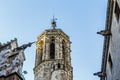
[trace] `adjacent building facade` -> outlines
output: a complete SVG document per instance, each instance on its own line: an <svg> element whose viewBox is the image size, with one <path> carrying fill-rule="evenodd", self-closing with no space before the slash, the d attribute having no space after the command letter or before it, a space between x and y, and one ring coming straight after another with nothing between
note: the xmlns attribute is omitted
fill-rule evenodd
<svg viewBox="0 0 120 80"><path fill-rule="evenodd" d="M15 40L11 40L11 41L4 44L0 44L0 80L24 80L24 76L23 78L22 73L23 62L25 59L23 50L18 51L18 50L15 49L18 47L17 39L13 39Z"/></svg>
<svg viewBox="0 0 120 80"><path fill-rule="evenodd" d="M23 63L25 59L24 52L24 51L26 48L31 46L34 42L26 44L21 45L23 46L18 46L17 39L13 39L15 40L12 40L9 42L2 44L0 42L0 80L25 80L24 76L22 75L23 71L22 73Z"/></svg>
<svg viewBox="0 0 120 80"><path fill-rule="evenodd" d="M97 33L102 35L104 36L104 40L103 53L102 60L101 71L97 73L94 74L100 77L100 80L120 80L120 0L108 0L107 12L106 21L106 25L105 30L103 30Z"/></svg>
<svg viewBox="0 0 120 80"><path fill-rule="evenodd" d="M70 51L71 53L70 46L71 43L69 37L60 29L56 29L56 24L55 19L53 19L52 24L52 25L51 29L48 29L43 32L39 37L38 35L38 39L36 43L36 48L37 46L36 53L35 63L34 72L34 80L73 80L73 70L71 64L71 62Z"/></svg>

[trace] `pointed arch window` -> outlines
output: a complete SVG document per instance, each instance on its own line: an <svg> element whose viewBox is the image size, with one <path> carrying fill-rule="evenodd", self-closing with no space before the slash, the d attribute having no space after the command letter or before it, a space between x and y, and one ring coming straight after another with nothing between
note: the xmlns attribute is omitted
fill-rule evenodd
<svg viewBox="0 0 120 80"><path fill-rule="evenodd" d="M109 54L108 61L111 72L112 71L113 65L113 63L110 53Z"/></svg>
<svg viewBox="0 0 120 80"><path fill-rule="evenodd" d="M120 13L120 9L117 1L116 0L115 7L115 12L114 10L116 18L119 23Z"/></svg>
<svg viewBox="0 0 120 80"><path fill-rule="evenodd" d="M55 59L55 45L54 41L56 40L52 39L52 43L50 45L50 59Z"/></svg>
<svg viewBox="0 0 120 80"><path fill-rule="evenodd" d="M62 46L63 58L65 57L65 41L63 39L62 44Z"/></svg>
<svg viewBox="0 0 120 80"><path fill-rule="evenodd" d="M44 49L41 49L41 53L39 53L39 58L40 64L42 62L42 58L43 52L42 54L43 50Z"/></svg>

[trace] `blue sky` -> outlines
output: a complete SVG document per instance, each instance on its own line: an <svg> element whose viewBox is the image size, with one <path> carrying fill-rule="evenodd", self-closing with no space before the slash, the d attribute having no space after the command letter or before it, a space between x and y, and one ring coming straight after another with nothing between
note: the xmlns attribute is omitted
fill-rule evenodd
<svg viewBox="0 0 120 80"><path fill-rule="evenodd" d="M12 39L17 38L18 40L19 45L37 40L37 38L45 29L49 29L51 26L51 21L53 17L53 14L57 19L57 28L61 28L65 33L69 35L71 42L72 42L71 47L72 52L71 53L72 62L73 70L73 80L99 80L99 78L95 76L93 76L93 73L100 71L102 57L101 59L103 48L103 36L97 35L96 32L104 29L105 25L106 15L107 4L107 0L0 0L0 36L0 40L2 43L6 43L6 42L11 40ZM26 79L27 80L34 80L33 70L35 57L35 44L31 47L26 49L25 51L26 61L24 62L24 66L23 70L27 70L28 74L24 75Z"/></svg>

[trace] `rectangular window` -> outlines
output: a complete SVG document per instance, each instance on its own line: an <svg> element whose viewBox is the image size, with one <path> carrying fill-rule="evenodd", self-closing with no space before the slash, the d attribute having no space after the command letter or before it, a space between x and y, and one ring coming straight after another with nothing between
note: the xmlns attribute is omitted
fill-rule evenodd
<svg viewBox="0 0 120 80"><path fill-rule="evenodd" d="M115 15L118 22L119 22L120 13L120 9L118 4L116 0L115 7Z"/></svg>

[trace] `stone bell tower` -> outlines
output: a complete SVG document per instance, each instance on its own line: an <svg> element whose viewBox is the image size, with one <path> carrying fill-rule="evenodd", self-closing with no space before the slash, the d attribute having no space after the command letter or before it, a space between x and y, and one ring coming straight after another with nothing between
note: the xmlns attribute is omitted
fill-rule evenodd
<svg viewBox="0 0 120 80"><path fill-rule="evenodd" d="M56 23L54 17L52 21L51 25L52 23L51 29L48 29L43 32L39 37L38 35L38 39L36 43L36 56L35 60L34 75L34 80L73 80L73 70L71 64L71 62L70 51L71 53L70 46L71 43L68 36L60 29L56 29Z"/></svg>

